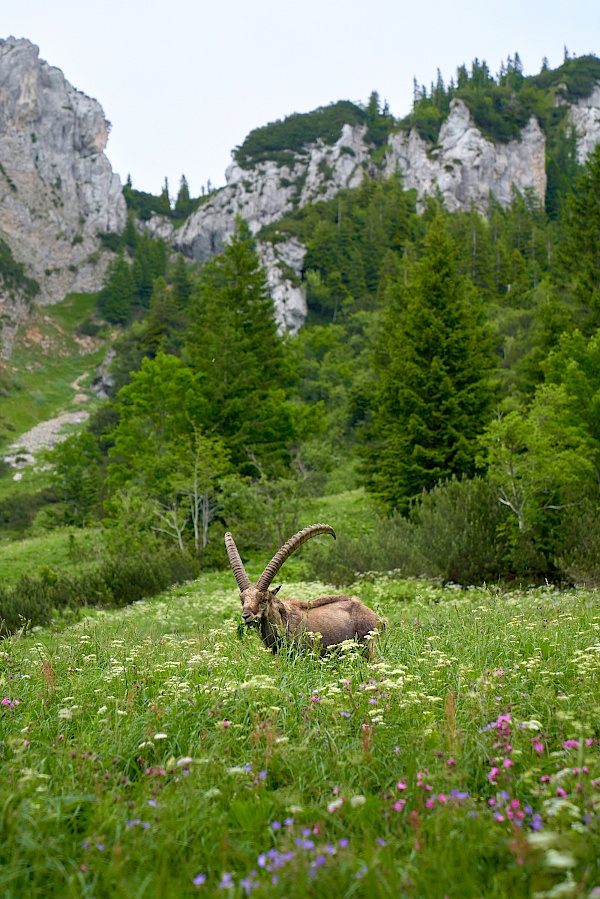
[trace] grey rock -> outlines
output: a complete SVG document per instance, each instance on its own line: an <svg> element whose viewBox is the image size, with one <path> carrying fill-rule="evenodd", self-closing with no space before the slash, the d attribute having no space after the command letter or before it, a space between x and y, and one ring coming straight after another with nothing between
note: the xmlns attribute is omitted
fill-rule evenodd
<svg viewBox="0 0 600 899"><path fill-rule="evenodd" d="M39 59L39 49L29 41L11 37L0 42L0 235L10 247L16 260L25 264L27 275L39 281L41 291L34 300L41 304L61 301L69 291L93 291L99 289L109 258L109 253L99 253L98 231L122 231L127 217L119 176L113 172L105 153L109 127L99 103L73 88L60 70ZM3 331L4 355L8 355L14 330L27 313L27 304L4 289L0 297L0 313L5 323Z"/></svg>
<svg viewBox="0 0 600 899"><path fill-rule="evenodd" d="M532 118L521 132L521 139L504 144L487 140L476 127L466 106L460 99L452 100L450 115L441 127L438 144L433 148L422 139L414 129L409 133L399 132L390 136L385 173L389 175L398 170L403 174L405 187L416 189L420 199L439 190L449 210L468 209L472 202L481 213L486 211L491 193L503 207L509 204L513 184L521 193L531 188L543 202L546 190L545 155L545 137L536 119Z"/></svg>
<svg viewBox="0 0 600 899"><path fill-rule="evenodd" d="M600 141L600 83L597 83L590 97L581 99L569 109L569 120L575 129L577 137L577 147L578 161L582 164Z"/></svg>
<svg viewBox="0 0 600 899"><path fill-rule="evenodd" d="M114 384L114 379L109 371L110 365L118 353L111 347L107 352L102 362L96 368L94 374L94 379L90 386L90 390L100 399L108 399L110 395L110 391Z"/></svg>

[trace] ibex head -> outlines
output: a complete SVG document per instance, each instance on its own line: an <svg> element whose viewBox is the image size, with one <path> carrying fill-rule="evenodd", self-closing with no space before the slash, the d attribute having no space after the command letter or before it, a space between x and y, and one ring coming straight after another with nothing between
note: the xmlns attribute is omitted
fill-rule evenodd
<svg viewBox="0 0 600 899"><path fill-rule="evenodd" d="M238 551L232 536L229 532L225 534L225 542L230 563L240 591L240 597L242 604L242 619L247 624L260 621L266 614L279 589L269 590L272 581L290 555L309 539L322 534L330 534L335 538L335 532L331 526L324 524L316 524L305 528L288 540L272 559L260 577L256 585L251 583L246 573Z"/></svg>

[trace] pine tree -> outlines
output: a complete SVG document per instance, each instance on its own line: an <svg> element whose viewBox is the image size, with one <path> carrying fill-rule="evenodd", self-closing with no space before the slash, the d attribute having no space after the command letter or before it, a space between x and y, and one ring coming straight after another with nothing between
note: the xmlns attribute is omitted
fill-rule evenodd
<svg viewBox="0 0 600 899"><path fill-rule="evenodd" d="M187 349L193 368L200 376L199 382L207 409L205 427L211 427L225 439L236 465L248 467L248 460L252 455L266 463L275 465L288 460L287 446L294 438L294 427L283 387L285 380L283 344L277 332L272 299L268 292L265 274L261 267L252 237L245 222L238 216L234 235L222 254L205 265L190 306L191 329Z"/></svg>
<svg viewBox="0 0 600 899"><path fill-rule="evenodd" d="M130 265L120 256L112 262L107 272L104 285L98 296L98 306L102 315L112 324L127 324L130 320L133 303L135 299L135 286Z"/></svg>
<svg viewBox="0 0 600 899"><path fill-rule="evenodd" d="M561 266L565 277L571 279L574 294L581 310L586 318L586 329L591 331L600 325L600 145L597 145L588 158L583 171L577 181L574 193L567 202L566 214L563 220L563 239L559 250Z"/></svg>
<svg viewBox="0 0 600 899"><path fill-rule="evenodd" d="M176 200L174 210L174 217L180 219L184 219L189 215L192 210L192 202L190 194L189 187L186 177L182 175L178 194Z"/></svg>
<svg viewBox="0 0 600 899"><path fill-rule="evenodd" d="M407 287L399 281L390 287L376 345L374 366L379 379L368 440L363 447L363 474L367 487L381 497L389 508L407 509L410 502L437 483L453 475L473 475L476 439L488 420L492 397L490 374L493 364L491 336L483 322L479 301L467 279L459 276L456 258L457 249L447 232L443 218L438 214L429 228L422 260L414 267Z"/></svg>
<svg viewBox="0 0 600 899"><path fill-rule="evenodd" d="M191 277L188 273L185 260L182 254L178 254L171 276L172 289L174 298L180 309L184 309L188 306L192 291L193 286Z"/></svg>

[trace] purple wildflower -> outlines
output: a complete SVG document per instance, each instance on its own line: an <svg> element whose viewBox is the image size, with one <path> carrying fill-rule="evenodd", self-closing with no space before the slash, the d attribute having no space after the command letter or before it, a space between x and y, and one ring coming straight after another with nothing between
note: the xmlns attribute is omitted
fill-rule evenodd
<svg viewBox="0 0 600 899"><path fill-rule="evenodd" d="M532 816L531 829L537 832L538 831L542 830L543 826L543 822L540 813L534 812Z"/></svg>
<svg viewBox="0 0 600 899"><path fill-rule="evenodd" d="M202 874L198 874L193 880L193 884L197 887L198 887L205 883L206 879L206 875Z"/></svg>
<svg viewBox="0 0 600 899"><path fill-rule="evenodd" d="M346 848L349 844L349 839L347 838L342 838L341 840L340 838L338 845L342 848Z"/></svg>
<svg viewBox="0 0 600 899"><path fill-rule="evenodd" d="M219 888L229 888L234 886L234 882L232 876L232 874L228 873L224 873L221 880L219 884Z"/></svg>

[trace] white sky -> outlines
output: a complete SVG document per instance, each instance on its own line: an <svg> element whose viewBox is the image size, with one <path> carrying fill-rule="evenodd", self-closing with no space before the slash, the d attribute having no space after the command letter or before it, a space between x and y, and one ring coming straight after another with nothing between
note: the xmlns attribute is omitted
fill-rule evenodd
<svg viewBox="0 0 600 899"><path fill-rule="evenodd" d="M123 181L130 172L136 188L158 193L167 175L173 196L184 172L195 196L209 178L215 186L222 185L231 150L252 129L294 112L304 112L340 99L366 102L371 91L378 90L396 116L406 115L411 109L413 77L429 86L439 66L446 83L459 64L484 59L495 74L501 61L518 50L527 74L538 73L545 55L553 68L562 62L564 44L572 54L600 53L600 3L596 0L519 0L445 0L362 0L211 0L103 0L95 4L79 0L1 0L0 37L26 37L38 45L42 59L60 68L74 86L99 100L113 126L106 153Z"/></svg>

